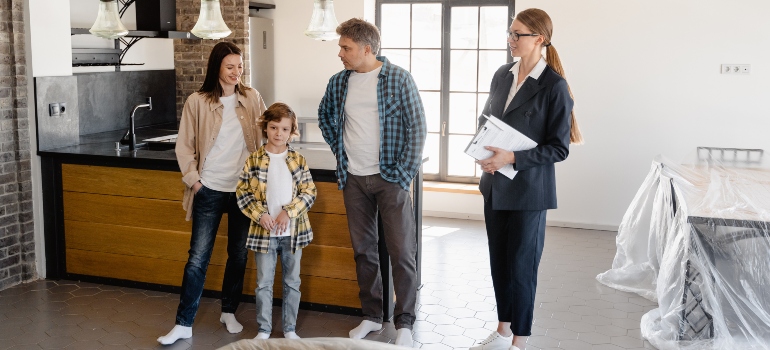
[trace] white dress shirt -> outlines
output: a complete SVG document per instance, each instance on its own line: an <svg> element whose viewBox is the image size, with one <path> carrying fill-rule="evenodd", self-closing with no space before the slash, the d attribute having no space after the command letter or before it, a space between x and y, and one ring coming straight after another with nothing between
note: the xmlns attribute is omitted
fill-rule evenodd
<svg viewBox="0 0 770 350"><path fill-rule="evenodd" d="M505 105L504 111L506 110L517 92L521 87L527 79L526 78L519 84L517 84L519 74L520 64L521 61L519 59L512 67L510 71L513 75L513 83L509 92ZM532 70L527 76L537 80L543 72L547 66L546 60L542 57L540 59Z"/></svg>

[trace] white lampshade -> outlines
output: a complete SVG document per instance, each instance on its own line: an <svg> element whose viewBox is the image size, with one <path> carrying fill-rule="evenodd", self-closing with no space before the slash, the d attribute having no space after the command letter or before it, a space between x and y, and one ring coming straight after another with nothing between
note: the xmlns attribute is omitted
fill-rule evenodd
<svg viewBox="0 0 770 350"><path fill-rule="evenodd" d="M304 33L307 36L317 40L321 40L325 41L338 39L339 35L335 32L338 25L334 10L333 0L314 0L314 7L310 23Z"/></svg>
<svg viewBox="0 0 770 350"><path fill-rule="evenodd" d="M221 13L219 0L201 0L201 8L198 20L191 32L194 35L203 39L220 39L226 37L231 34L231 31L225 23Z"/></svg>
<svg viewBox="0 0 770 350"><path fill-rule="evenodd" d="M122 23L119 14L117 4L117 0L99 0L99 9L96 21L90 29L89 32L96 36L108 39L116 39L124 36L128 34L128 31Z"/></svg>

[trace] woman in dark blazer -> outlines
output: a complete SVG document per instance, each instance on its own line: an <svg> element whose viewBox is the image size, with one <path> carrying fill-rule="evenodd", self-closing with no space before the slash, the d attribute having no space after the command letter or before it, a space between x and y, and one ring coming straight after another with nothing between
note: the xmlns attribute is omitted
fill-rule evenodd
<svg viewBox="0 0 770 350"><path fill-rule="evenodd" d="M492 80L489 98L482 114L496 116L537 143L534 149L513 152L491 147L494 156L477 162L484 172L479 186L485 201L484 213L489 244L490 262L499 322L498 329L471 350L511 349L516 350L523 349L527 338L531 333L538 266L542 255L547 209L556 209L555 163L567 159L570 143L582 143L582 138L572 113L573 101L556 51L551 43L552 23L548 15L540 9L527 9L516 16L509 30L508 42L512 57L520 57L519 61L503 65L495 74ZM495 171L511 163L518 172L512 180ZM487 120L480 117L480 125ZM543 47L547 51L543 58Z"/></svg>

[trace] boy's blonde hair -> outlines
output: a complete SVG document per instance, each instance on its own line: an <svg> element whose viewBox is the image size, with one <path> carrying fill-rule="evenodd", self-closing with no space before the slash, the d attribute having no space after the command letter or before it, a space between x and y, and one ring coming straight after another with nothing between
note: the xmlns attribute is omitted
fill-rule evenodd
<svg viewBox="0 0 770 350"><path fill-rule="evenodd" d="M259 119L259 126L262 131L262 135L266 140L267 136L267 129L268 123L272 121L279 122L284 118L290 118L292 122L291 134L289 140L295 137L299 137L300 135L298 131L298 123L297 118L294 112L286 103L276 102L269 107Z"/></svg>

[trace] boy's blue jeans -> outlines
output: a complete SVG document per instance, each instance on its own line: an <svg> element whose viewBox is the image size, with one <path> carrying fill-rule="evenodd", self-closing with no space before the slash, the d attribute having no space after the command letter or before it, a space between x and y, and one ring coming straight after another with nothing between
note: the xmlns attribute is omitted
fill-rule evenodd
<svg viewBox="0 0 770 350"><path fill-rule="evenodd" d="M216 235L223 213L228 212L228 226L227 249L228 255L222 287L222 313L235 313L241 299L247 256L246 241L251 220L243 214L237 206L235 192L222 192L207 188L203 185L195 195L194 199L192 220L193 222L188 261L185 266L181 290L180 300L176 317L176 325L191 327L197 312L204 285L207 270L213 249Z"/></svg>
<svg viewBox="0 0 770 350"><path fill-rule="evenodd" d="M301 294L300 289L300 262L302 254L302 249L298 249L295 253L291 253L291 237L270 237L268 253L255 253L255 257L257 269L257 288L255 289L257 317L260 333L271 333L272 325L273 287L276 269L277 257L281 256L283 287L282 309L283 313L282 324L284 333L294 332L296 328L296 322Z"/></svg>

